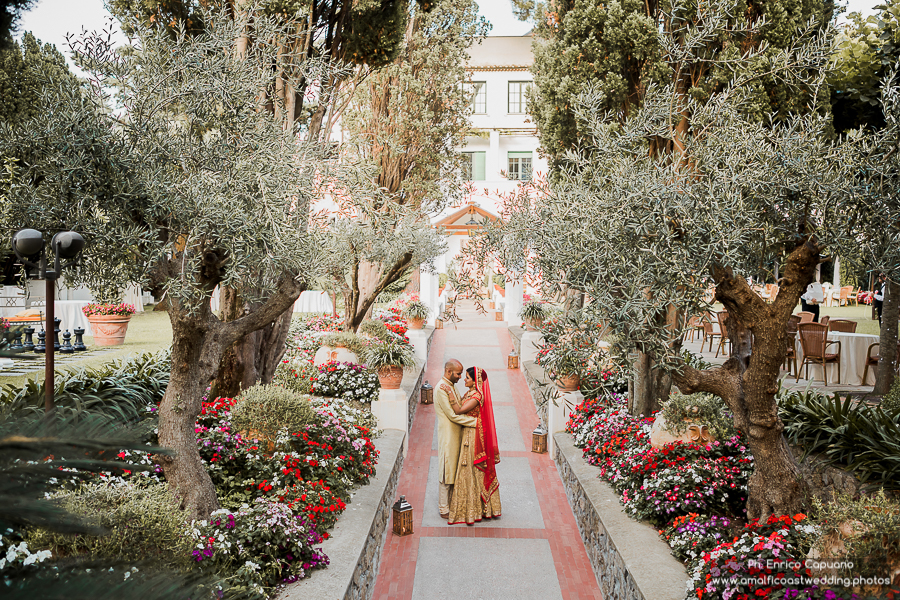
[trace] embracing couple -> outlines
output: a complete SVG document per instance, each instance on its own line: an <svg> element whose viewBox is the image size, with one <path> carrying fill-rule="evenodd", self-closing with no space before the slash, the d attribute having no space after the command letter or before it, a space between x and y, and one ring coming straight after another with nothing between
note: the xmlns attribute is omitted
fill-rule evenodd
<svg viewBox="0 0 900 600"><path fill-rule="evenodd" d="M434 401L438 425L439 509L442 518L447 519L449 524L466 523L471 525L483 518L497 518L502 514L495 465L500 459L487 373L482 369L471 367L465 370L465 386L469 389L461 399L454 385L463 375L463 366L458 360L452 359L445 364L444 375L436 391Z"/></svg>

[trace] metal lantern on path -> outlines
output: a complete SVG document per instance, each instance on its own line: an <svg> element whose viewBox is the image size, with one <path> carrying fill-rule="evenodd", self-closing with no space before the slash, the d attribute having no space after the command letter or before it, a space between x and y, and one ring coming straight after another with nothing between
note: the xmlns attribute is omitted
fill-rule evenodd
<svg viewBox="0 0 900 600"><path fill-rule="evenodd" d="M427 381L421 386L420 397L420 403L427 405L433 404L433 387Z"/></svg>
<svg viewBox="0 0 900 600"><path fill-rule="evenodd" d="M498 309L495 313L495 320L498 321L503 321L503 312L499 310Z"/></svg>
<svg viewBox="0 0 900 600"><path fill-rule="evenodd" d="M547 453L547 442L548 434L546 429L539 423L532 435L532 453Z"/></svg>
<svg viewBox="0 0 900 600"><path fill-rule="evenodd" d="M435 320L435 329L443 329L444 325L442 319L438 318L436 319Z"/></svg>
<svg viewBox="0 0 900 600"><path fill-rule="evenodd" d="M399 500L393 506L393 534L400 536L405 536L413 533L413 508L406 500L404 495L401 495Z"/></svg>
<svg viewBox="0 0 900 600"><path fill-rule="evenodd" d="M519 365L519 357L514 348L508 356L508 369L518 369Z"/></svg>

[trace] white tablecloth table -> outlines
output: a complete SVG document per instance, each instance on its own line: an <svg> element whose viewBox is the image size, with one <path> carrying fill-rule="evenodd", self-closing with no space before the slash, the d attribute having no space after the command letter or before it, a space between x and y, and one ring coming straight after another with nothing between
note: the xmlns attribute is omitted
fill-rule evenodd
<svg viewBox="0 0 900 600"><path fill-rule="evenodd" d="M63 301L57 300L54 307L55 316L61 320L60 328L62 333L68 330L72 333L75 328L80 327L85 328L85 335L92 335L89 322L86 316L82 313L82 308L91 303L88 301L81 301L77 300Z"/></svg>
<svg viewBox="0 0 900 600"><path fill-rule="evenodd" d="M828 339L841 342L841 352L840 363L841 385L862 385L862 380L868 348L871 344L879 342L879 336L859 333L829 332ZM821 366L810 364L809 369L809 376L811 380L821 381L823 377ZM837 384L837 364L828 364L828 385ZM798 332L797 339L797 348L798 366L802 364L803 354ZM837 345L831 345L826 348L826 353L834 353L837 349ZM801 375L807 373L803 367Z"/></svg>
<svg viewBox="0 0 900 600"><path fill-rule="evenodd" d="M306 313L324 313L333 314L333 304L328 294L323 291L306 291L301 293L294 305L293 312Z"/></svg>

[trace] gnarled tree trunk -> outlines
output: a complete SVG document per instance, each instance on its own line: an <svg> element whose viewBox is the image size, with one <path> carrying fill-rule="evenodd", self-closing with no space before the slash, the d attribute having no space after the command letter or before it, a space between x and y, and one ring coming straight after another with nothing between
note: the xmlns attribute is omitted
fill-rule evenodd
<svg viewBox="0 0 900 600"><path fill-rule="evenodd" d="M819 260L819 248L813 241L807 241L788 255L784 279L774 303L766 304L749 286L743 278L723 269L715 268L716 297L728 311L726 326L732 345L732 355L721 367L702 371L686 366L682 375L675 374L675 382L683 393L708 392L721 396L733 413L735 426L744 433L755 461L754 471L749 482L748 517L764 520L771 514L792 514L801 510L805 504L807 488L795 459L783 435L783 425L779 418L775 397L780 369L786 354L786 324L801 295L812 280Z"/></svg>
<svg viewBox="0 0 900 600"><path fill-rule="evenodd" d="M273 380L276 369L284 354L287 336L290 326L293 311L292 306L272 322L238 340L225 352L218 370L213 391L216 396L227 397L234 397L244 390L258 383L268 384ZM233 288L221 288L220 301L220 315L223 321L233 321L260 305L248 305Z"/></svg>
<svg viewBox="0 0 900 600"><path fill-rule="evenodd" d="M174 456L158 456L168 484L191 518L204 518L219 506L215 489L198 452L195 429L195 422L200 413L203 392L213 381L225 352L236 341L278 319L300 293L301 285L287 274L269 299L249 313L229 322L220 321L211 311L208 298L198 310L191 311L176 300L170 299L169 315L173 331L170 383L160 405L159 422L159 445L175 450Z"/></svg>

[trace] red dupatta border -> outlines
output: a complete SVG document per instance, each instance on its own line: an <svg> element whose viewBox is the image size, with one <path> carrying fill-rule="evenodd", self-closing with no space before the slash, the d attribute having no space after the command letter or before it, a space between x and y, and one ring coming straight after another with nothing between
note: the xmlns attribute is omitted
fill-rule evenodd
<svg viewBox="0 0 900 600"><path fill-rule="evenodd" d="M492 495L499 487L494 465L500 461L499 449L489 384L486 372L482 369L476 367L476 389L482 400L476 430L476 436L474 452L474 464L484 475L484 481L482 501L488 503Z"/></svg>

